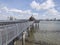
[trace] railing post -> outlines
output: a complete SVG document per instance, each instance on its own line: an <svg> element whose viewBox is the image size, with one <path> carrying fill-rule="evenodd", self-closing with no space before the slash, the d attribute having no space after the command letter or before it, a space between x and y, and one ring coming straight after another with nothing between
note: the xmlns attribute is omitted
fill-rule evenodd
<svg viewBox="0 0 60 45"><path fill-rule="evenodd" d="M29 26L27 31L28 33L28 38L30 35L30 27Z"/></svg>
<svg viewBox="0 0 60 45"><path fill-rule="evenodd" d="M22 45L25 45L25 39L26 31L24 31L22 35Z"/></svg>
<svg viewBox="0 0 60 45"><path fill-rule="evenodd" d="M30 32L30 27L28 29Z"/></svg>

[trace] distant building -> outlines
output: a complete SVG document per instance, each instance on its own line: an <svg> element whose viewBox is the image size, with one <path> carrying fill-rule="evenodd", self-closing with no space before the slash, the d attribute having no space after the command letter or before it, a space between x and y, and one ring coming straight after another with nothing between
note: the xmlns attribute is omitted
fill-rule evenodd
<svg viewBox="0 0 60 45"><path fill-rule="evenodd" d="M9 15L8 20L16 20L16 18L11 16L10 16Z"/></svg>
<svg viewBox="0 0 60 45"><path fill-rule="evenodd" d="M33 21L36 20L32 15L29 19L29 21Z"/></svg>

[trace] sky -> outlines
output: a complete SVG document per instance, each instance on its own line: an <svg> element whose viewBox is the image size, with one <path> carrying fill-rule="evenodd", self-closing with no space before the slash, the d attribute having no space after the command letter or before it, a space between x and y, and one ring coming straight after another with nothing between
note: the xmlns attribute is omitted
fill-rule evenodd
<svg viewBox="0 0 60 45"><path fill-rule="evenodd" d="M55 18L60 19L60 0L0 0L0 20L4 20L9 19L7 18L11 16L18 19L27 19L31 16L33 15L36 19L51 19Z"/></svg>

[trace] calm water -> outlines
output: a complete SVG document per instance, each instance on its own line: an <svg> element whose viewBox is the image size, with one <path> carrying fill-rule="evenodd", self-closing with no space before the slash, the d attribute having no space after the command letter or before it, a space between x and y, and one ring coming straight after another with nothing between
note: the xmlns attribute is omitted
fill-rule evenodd
<svg viewBox="0 0 60 45"><path fill-rule="evenodd" d="M35 30L37 30L36 33L34 33L34 36L35 36L35 40L42 41L42 42L45 42L51 44L51 45L54 44L54 45L60 45L60 21L40 21L39 26L37 26L37 24L35 24ZM39 27L39 28L38 28Z"/></svg>
<svg viewBox="0 0 60 45"><path fill-rule="evenodd" d="M34 27L31 28L30 35L27 39L26 41L26 45L60 45L60 21L40 21L40 23L38 24L34 24ZM18 44L19 44L19 43L18 42ZM21 43L20 42L20 44L21 44Z"/></svg>

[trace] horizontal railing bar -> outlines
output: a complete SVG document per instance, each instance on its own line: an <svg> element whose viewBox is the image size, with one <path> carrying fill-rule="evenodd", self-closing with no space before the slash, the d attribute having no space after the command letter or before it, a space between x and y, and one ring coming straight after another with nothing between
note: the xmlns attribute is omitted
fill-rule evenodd
<svg viewBox="0 0 60 45"><path fill-rule="evenodd" d="M11 24L20 23L24 23L29 21L27 20L23 21L25 20L13 20L15 21L9 20L11 21L0 21L0 25L6 25Z"/></svg>

